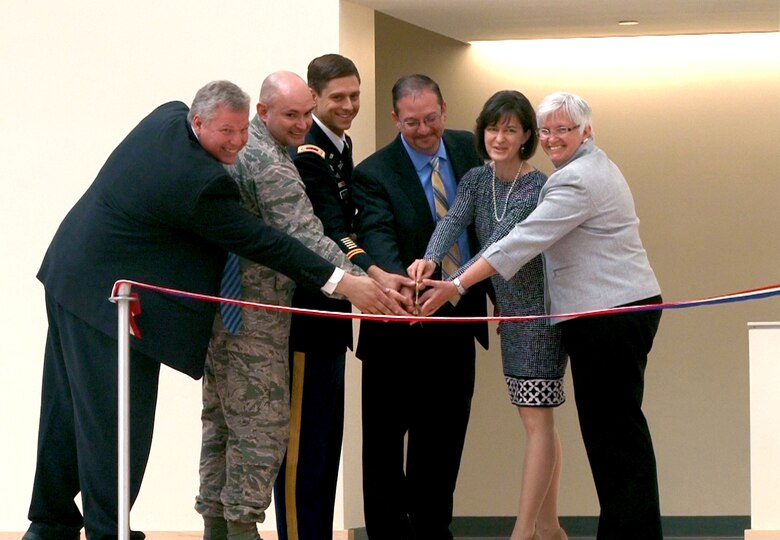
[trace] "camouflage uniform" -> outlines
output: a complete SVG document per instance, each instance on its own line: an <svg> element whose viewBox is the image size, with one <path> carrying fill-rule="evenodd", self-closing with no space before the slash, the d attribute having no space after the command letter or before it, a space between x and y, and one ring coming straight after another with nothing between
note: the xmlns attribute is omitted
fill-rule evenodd
<svg viewBox="0 0 780 540"><path fill-rule="evenodd" d="M223 517L230 521L263 522L271 497L272 488L288 443L290 411L288 345L290 314L267 310L242 308L242 324L238 335L229 334L217 315L206 361L203 385L203 437L200 465L200 488L194 508L205 517ZM316 218L300 177L287 152L271 135L259 117L255 116L250 123L249 141L234 165L226 168L239 185L244 207L268 224L293 236L330 261L353 274L364 275L362 270L348 262L339 247L324 234L321 222ZM296 284L285 276L259 264L241 259L242 299L250 301L289 306Z"/></svg>

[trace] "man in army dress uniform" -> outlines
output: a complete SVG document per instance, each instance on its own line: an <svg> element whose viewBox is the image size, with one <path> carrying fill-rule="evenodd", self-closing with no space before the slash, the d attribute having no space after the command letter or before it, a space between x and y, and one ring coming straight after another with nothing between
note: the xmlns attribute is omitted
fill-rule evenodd
<svg viewBox="0 0 780 540"><path fill-rule="evenodd" d="M345 360L347 347L352 348L352 321L347 319L330 319L294 314L292 320L290 351L292 411L291 418L291 442L275 486L275 503L279 540L321 540L332 536L334 507L343 433ZM313 124L305 139L306 144L291 146L289 150L304 183L316 215L323 223L325 234L334 240L349 259L386 287L397 291L406 278L383 272L363 249L354 242L353 227L355 208L351 194L352 141L346 133L360 108L360 77L354 62L338 54L327 54L310 61L306 78L316 101ZM342 300L318 298L299 287L293 296L293 306L330 311L352 312L350 303Z"/></svg>
<svg viewBox="0 0 780 540"><path fill-rule="evenodd" d="M287 446L289 435L289 391L287 353L290 318L288 313L242 308L240 326L235 335L226 328L221 317L216 318L206 363L203 387L203 436L200 467L200 487L195 509L205 517L205 539L249 540L258 538L256 523L264 520L266 509L270 503L272 487ZM239 185L243 206L274 228L286 232L333 263L354 274L362 275L363 271L348 262L337 245L323 234L322 225L314 215L299 176L286 150L287 145L301 143L310 126L314 102L305 82L292 72L278 72L268 76L262 85L256 116L250 122L248 144L228 171ZM265 266L241 259L241 297L246 300L279 305L290 305L296 283Z"/></svg>

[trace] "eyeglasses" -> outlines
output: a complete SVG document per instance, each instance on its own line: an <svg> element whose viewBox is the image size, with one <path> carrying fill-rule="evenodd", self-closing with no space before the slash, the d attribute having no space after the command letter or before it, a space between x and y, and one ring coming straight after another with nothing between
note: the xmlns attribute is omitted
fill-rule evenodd
<svg viewBox="0 0 780 540"><path fill-rule="evenodd" d="M437 113L432 113L427 116L421 121L417 119L413 118L406 119L401 121L401 124L407 129L414 130L419 128L422 123L429 127L438 123L442 117L442 113L436 112Z"/></svg>
<svg viewBox="0 0 780 540"><path fill-rule="evenodd" d="M540 128L536 131L540 139L546 139L553 135L560 137L564 136L571 131L578 129L580 126L580 124L569 127L562 126L552 129L544 128Z"/></svg>

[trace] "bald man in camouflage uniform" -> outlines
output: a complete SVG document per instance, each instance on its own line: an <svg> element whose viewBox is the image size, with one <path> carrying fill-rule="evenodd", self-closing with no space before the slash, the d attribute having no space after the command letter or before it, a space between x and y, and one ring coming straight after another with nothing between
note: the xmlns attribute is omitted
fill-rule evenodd
<svg viewBox="0 0 780 540"><path fill-rule="evenodd" d="M288 443L290 411L288 352L290 313L244 308L241 314L241 326L236 335L231 334L217 316L206 363L203 387L203 440L200 465L200 488L195 509L204 516L206 540L249 540L259 538L255 524L264 520L274 483ZM315 216L301 179L285 147L301 144L312 123L313 98L306 82L288 71L271 74L263 83L256 115L250 122L248 143L229 172L239 185L244 206L268 224L291 235L325 258L353 274L364 275L363 271L350 263L335 242L323 234L323 226ZM295 283L283 275L248 260L241 260L241 287L243 300L287 306L291 304Z"/></svg>

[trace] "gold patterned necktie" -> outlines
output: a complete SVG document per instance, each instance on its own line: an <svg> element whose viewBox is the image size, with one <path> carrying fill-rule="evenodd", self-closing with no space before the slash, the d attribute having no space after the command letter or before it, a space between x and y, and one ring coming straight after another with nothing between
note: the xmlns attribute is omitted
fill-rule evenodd
<svg viewBox="0 0 780 540"><path fill-rule="evenodd" d="M432 169L431 177L434 196L434 202L437 221L443 218L447 213L449 209L449 204L446 192L439 168L439 156L434 156L430 162ZM442 278L447 279L461 266L461 257L458 244L455 242L448 252L444 256L441 263L442 273Z"/></svg>

